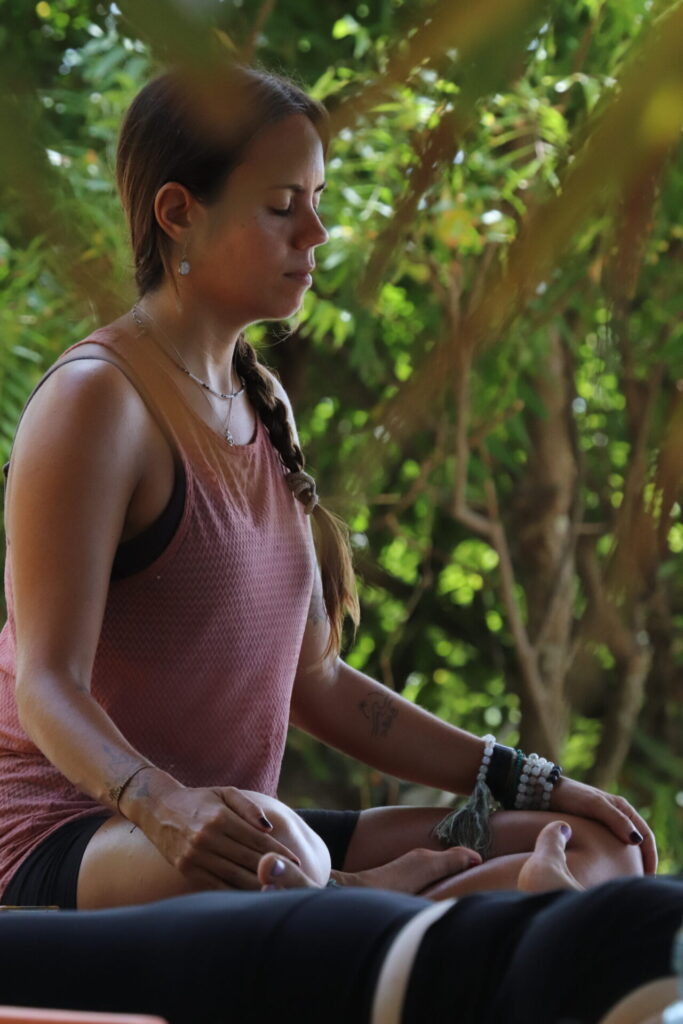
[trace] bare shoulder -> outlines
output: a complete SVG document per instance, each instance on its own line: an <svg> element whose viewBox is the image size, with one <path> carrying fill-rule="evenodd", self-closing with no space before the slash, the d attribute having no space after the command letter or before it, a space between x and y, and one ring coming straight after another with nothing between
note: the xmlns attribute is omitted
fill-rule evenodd
<svg viewBox="0 0 683 1024"><path fill-rule="evenodd" d="M143 429L149 417L143 400L114 357L103 359L101 346L93 344L80 347L77 358L65 357L57 362L50 375L39 388L27 406L17 432L14 455L19 454L26 443L37 435L42 436L41 448L51 440L57 445L60 439L75 433L85 447L112 442L112 431L122 432L127 438Z"/></svg>
<svg viewBox="0 0 683 1024"><path fill-rule="evenodd" d="M141 474L143 462L156 428L142 398L119 367L102 359L102 347L94 344L79 348L79 359L60 361L29 402L18 428L10 462L10 492L17 476L27 481L34 472L57 471L70 480L78 473L92 480L96 479L101 467L107 466L110 471L133 486ZM81 358L90 354L94 358Z"/></svg>

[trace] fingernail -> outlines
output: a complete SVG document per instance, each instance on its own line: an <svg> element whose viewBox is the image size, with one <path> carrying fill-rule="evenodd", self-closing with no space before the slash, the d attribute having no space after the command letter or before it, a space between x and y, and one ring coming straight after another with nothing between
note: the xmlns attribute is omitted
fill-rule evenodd
<svg viewBox="0 0 683 1024"><path fill-rule="evenodd" d="M266 815L261 815L259 820L263 827L270 829L272 829L272 823L264 816Z"/></svg>
<svg viewBox="0 0 683 1024"><path fill-rule="evenodd" d="M630 832L630 841L634 844L640 844L643 840L643 836L635 829Z"/></svg>
<svg viewBox="0 0 683 1024"><path fill-rule="evenodd" d="M261 887L261 891L276 891L276 886L272 884L266 884Z"/></svg>
<svg viewBox="0 0 683 1024"><path fill-rule="evenodd" d="M285 869L285 865L283 861L277 858L274 863L271 869L270 874L271 877L278 877L284 873Z"/></svg>
<svg viewBox="0 0 683 1024"><path fill-rule="evenodd" d="M560 828L560 831L567 841L571 838L572 832L572 828L568 825L563 823Z"/></svg>
<svg viewBox="0 0 683 1024"><path fill-rule="evenodd" d="M474 866L478 866L481 862L480 858L476 856L471 856L469 860L469 865L470 867Z"/></svg>

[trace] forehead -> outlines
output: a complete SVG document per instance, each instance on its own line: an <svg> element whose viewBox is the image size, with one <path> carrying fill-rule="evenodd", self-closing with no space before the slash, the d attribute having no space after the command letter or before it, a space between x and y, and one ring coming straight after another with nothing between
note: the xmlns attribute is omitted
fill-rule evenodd
<svg viewBox="0 0 683 1024"><path fill-rule="evenodd" d="M324 161L322 144L317 131L311 121L305 115L295 114L262 129L248 145L241 162L230 177L236 186L250 183L255 187L270 186L280 182L297 183L306 188L315 188L324 181Z"/></svg>

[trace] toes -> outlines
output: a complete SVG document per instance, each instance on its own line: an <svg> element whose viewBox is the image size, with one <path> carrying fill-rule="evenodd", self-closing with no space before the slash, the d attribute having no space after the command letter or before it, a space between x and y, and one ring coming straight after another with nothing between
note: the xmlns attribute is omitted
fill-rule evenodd
<svg viewBox="0 0 683 1024"><path fill-rule="evenodd" d="M281 889L307 887L317 887L315 883L294 863L273 853L269 853L262 856L257 867L257 876L262 887Z"/></svg>
<svg viewBox="0 0 683 1024"><path fill-rule="evenodd" d="M446 852L452 856L452 862L451 866L454 873L458 873L467 869L482 864L482 858L480 854L473 850L466 847L453 847Z"/></svg>
<svg viewBox="0 0 683 1024"><path fill-rule="evenodd" d="M537 838L533 852L564 861L566 847L572 834L571 827L565 822L558 820L549 823L542 829Z"/></svg>

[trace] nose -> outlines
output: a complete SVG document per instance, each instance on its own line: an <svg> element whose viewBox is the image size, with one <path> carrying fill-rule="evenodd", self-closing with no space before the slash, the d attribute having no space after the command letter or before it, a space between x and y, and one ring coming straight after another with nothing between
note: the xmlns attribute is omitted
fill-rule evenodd
<svg viewBox="0 0 683 1024"><path fill-rule="evenodd" d="M328 241L329 235L322 222L317 210L311 206L305 219L300 226L296 239L296 244L298 248L314 248Z"/></svg>

